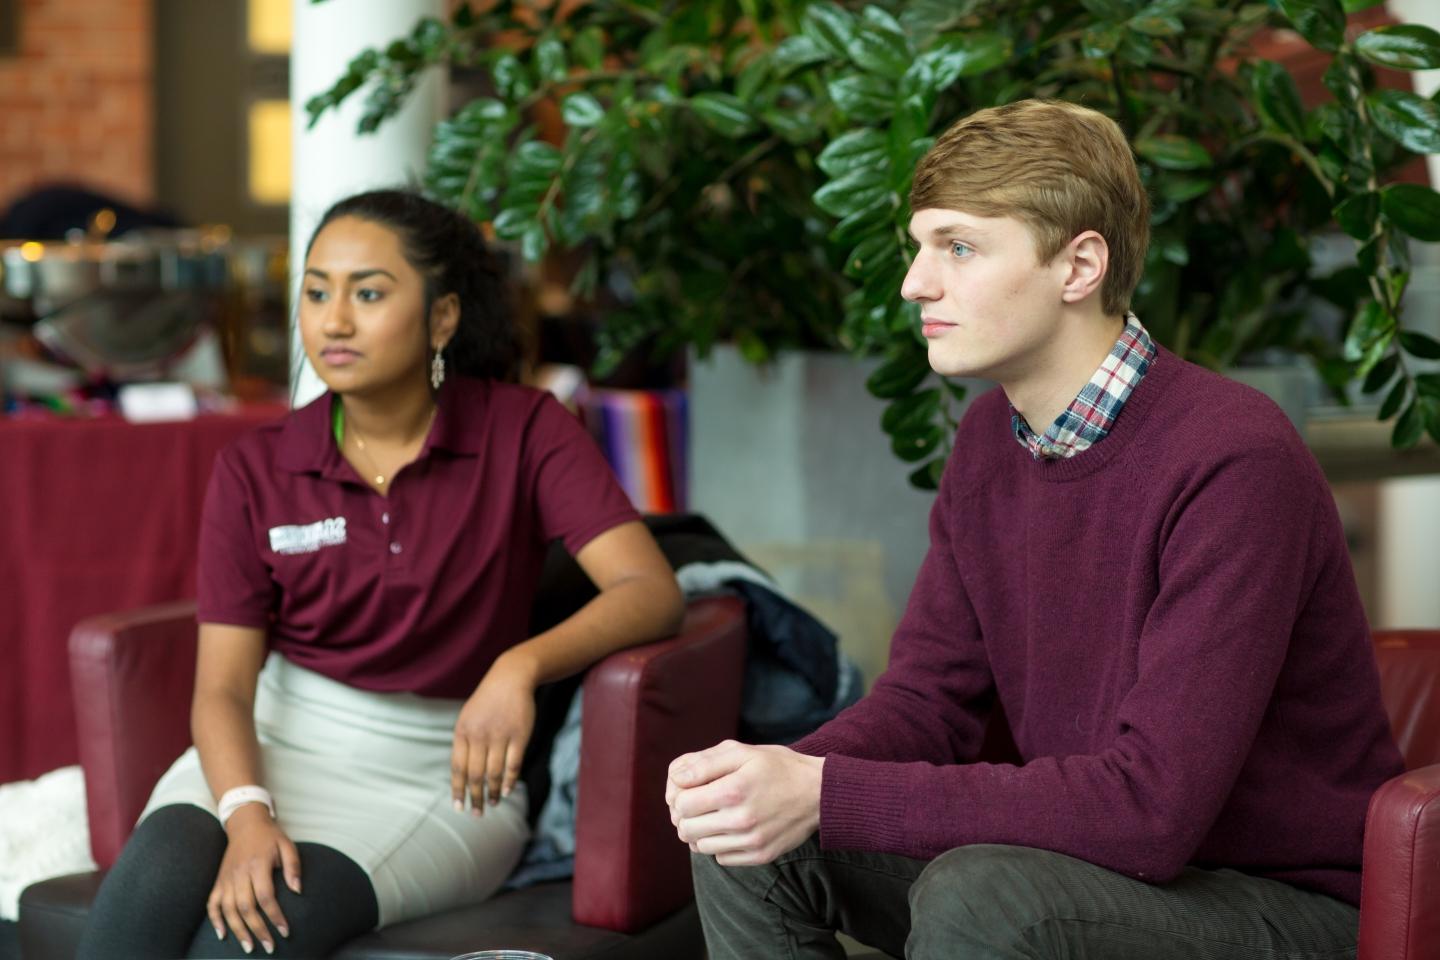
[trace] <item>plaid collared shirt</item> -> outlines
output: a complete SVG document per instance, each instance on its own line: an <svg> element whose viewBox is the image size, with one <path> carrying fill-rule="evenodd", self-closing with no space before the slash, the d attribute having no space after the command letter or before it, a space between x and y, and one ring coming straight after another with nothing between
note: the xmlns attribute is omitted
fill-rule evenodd
<svg viewBox="0 0 1440 960"><path fill-rule="evenodd" d="M1141 380L1156 354L1154 343L1134 314L1127 312L1125 327L1110 353L1070 405L1049 427L1041 437L1012 406L1012 428L1018 442L1029 450L1035 459L1071 458L1104 438L1114 423L1131 392Z"/></svg>

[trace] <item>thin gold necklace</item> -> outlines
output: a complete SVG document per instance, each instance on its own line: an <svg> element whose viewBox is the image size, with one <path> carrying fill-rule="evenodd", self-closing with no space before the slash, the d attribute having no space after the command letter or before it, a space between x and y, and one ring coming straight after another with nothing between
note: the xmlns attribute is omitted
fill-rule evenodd
<svg viewBox="0 0 1440 960"><path fill-rule="evenodd" d="M377 487L384 487L387 482L387 477L380 470L378 466L368 452L366 443L357 427L353 423L349 423L349 429L353 435L358 449L374 473L374 482ZM431 425L436 415L437 407L432 406L427 422L422 435L428 434Z"/></svg>

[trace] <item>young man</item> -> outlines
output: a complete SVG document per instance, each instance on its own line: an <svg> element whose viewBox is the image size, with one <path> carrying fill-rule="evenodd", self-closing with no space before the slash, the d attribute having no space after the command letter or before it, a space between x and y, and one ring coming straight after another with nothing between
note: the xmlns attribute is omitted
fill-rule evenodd
<svg viewBox="0 0 1440 960"><path fill-rule="evenodd" d="M1256 392L1185 362L1153 343L1127 305L1141 274L1148 237L1148 203L1126 140L1112 120L1070 103L1028 101L978 112L950 128L920 163L910 197L916 253L901 293L919 305L931 364L940 374L991 378L1000 384L965 413L931 518L931 545L893 642L889 667L868 697L791 748L724 743L673 762L666 794L680 838L691 845L699 905L712 960L841 957L834 929L906 958L1337 958L1355 950L1363 824L1370 793L1402 768L1381 707L1370 639L1332 497L1318 466L1278 408ZM987 714L998 700L1010 722L1023 765L975 763Z"/></svg>

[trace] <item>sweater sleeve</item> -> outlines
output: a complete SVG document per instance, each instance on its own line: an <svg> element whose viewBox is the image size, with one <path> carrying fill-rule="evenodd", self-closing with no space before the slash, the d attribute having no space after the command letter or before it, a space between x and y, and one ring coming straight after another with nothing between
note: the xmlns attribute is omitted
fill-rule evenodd
<svg viewBox="0 0 1440 960"><path fill-rule="evenodd" d="M1024 845L1068 854L1135 878L1157 883L1172 879L1189 862L1229 797L1268 707L1296 618L1315 576L1309 545L1317 508L1319 482L1296 466L1292 452L1248 451L1217 461L1187 484L1170 509L1158 548L1158 592L1140 632L1137 677L1121 702L1115 736L1096 754L1037 757L1024 765L894 762L868 755L847 755L848 737L826 761L822 784L821 844L828 848L875 849L928 859L962 844L987 843ZM935 673L928 691L890 692L882 710L935 708L949 693L943 673ZM910 714L885 730L913 725Z"/></svg>
<svg viewBox="0 0 1440 960"><path fill-rule="evenodd" d="M876 761L943 760L956 763L973 759L981 745L993 684L977 619L960 578L948 528L955 471L947 470L940 493L932 507L929 523L930 543L902 618L892 638L890 658L886 671L877 679L870 694L791 747L798 752L816 756L836 754Z"/></svg>

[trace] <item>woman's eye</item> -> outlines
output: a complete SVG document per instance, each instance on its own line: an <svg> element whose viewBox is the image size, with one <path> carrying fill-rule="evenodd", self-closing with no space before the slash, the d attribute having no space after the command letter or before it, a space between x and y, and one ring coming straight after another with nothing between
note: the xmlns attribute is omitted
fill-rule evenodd
<svg viewBox="0 0 1440 960"><path fill-rule="evenodd" d="M363 302L375 302L382 298L383 295L381 291L371 288L362 288L356 292L357 298Z"/></svg>
<svg viewBox="0 0 1440 960"><path fill-rule="evenodd" d="M952 255L958 258L963 258L968 256L975 251L963 242L956 241L951 243L951 251Z"/></svg>
<svg viewBox="0 0 1440 960"><path fill-rule="evenodd" d="M310 288L305 291L305 296L311 303L321 303L326 299L326 295L325 291L313 288Z"/></svg>

